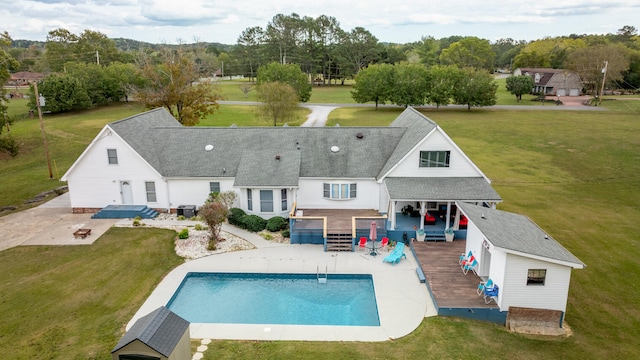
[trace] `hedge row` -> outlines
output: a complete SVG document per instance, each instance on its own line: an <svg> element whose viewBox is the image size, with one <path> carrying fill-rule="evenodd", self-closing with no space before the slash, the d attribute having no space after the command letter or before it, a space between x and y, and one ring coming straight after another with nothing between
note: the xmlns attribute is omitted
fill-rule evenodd
<svg viewBox="0 0 640 360"><path fill-rule="evenodd" d="M253 232L258 232L266 229L273 232L284 230L289 226L287 220L282 217L278 216L270 218L268 221L257 215L247 215L241 208L231 208L227 219L231 225L234 225Z"/></svg>

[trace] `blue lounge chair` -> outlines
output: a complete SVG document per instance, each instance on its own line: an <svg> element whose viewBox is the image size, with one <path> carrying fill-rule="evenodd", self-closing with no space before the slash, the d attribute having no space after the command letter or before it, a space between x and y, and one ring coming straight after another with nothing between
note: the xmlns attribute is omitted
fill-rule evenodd
<svg viewBox="0 0 640 360"><path fill-rule="evenodd" d="M393 251L393 252L383 259L383 262L388 262L394 265L400 262L400 261L403 256L406 260L406 255L404 254L404 250L405 244L401 242L398 242L395 247Z"/></svg>
<svg viewBox="0 0 640 360"><path fill-rule="evenodd" d="M484 298L485 304L489 304L492 301L496 303L497 305L497 300L499 292L499 288L498 285L494 285L491 289L485 289L484 292Z"/></svg>

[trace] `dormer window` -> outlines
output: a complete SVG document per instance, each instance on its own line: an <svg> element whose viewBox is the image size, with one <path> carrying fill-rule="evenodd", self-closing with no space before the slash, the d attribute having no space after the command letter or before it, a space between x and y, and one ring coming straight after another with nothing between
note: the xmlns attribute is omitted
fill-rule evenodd
<svg viewBox="0 0 640 360"><path fill-rule="evenodd" d="M541 75L538 73L536 73L534 77L534 81L535 83L539 83L541 79Z"/></svg>
<svg viewBox="0 0 640 360"><path fill-rule="evenodd" d="M420 151L420 160L419 167L425 167L429 168L436 167L450 167L450 151Z"/></svg>

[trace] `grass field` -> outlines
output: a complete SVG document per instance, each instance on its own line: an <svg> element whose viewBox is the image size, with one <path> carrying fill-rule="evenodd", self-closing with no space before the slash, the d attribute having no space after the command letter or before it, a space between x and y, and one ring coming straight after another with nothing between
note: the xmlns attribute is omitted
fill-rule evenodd
<svg viewBox="0 0 640 360"><path fill-rule="evenodd" d="M573 271L566 318L573 335L567 338L557 339L511 334L503 327L486 323L450 318L429 318L413 333L401 339L383 343L214 341L205 359L334 359L422 359L475 358L562 359L639 358L640 352L636 334L640 326L640 247L636 219L640 217L640 136L640 101L604 101L607 112L529 111L475 109L471 112L452 109L430 110L425 113L440 125L487 175L504 201L498 208L527 215L585 263L586 269ZM173 233L159 230L113 229L92 246L72 247L21 247L0 252L0 315L0 352L9 358L101 358L105 359L121 334L122 328L162 276L179 262L169 244ZM37 121L28 120L23 124L14 124L12 131L25 145L24 158L0 159L0 203L8 196L17 201L32 196L27 194L14 195L24 187L46 189L53 184L47 179L45 159L37 145L40 135ZM69 165L105 123L138 112L140 108L124 106L48 118L46 125L57 152L65 155L57 161ZM387 125L402 109L343 108L333 112L331 118L342 125Z"/></svg>

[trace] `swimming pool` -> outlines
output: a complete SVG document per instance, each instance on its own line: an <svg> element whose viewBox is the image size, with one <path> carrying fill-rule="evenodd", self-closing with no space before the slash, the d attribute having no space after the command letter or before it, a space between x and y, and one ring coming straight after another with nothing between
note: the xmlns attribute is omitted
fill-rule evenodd
<svg viewBox="0 0 640 360"><path fill-rule="evenodd" d="M189 272L186 276L166 306L175 313L193 323L271 324L322 325L355 326L380 326L372 275L367 274L329 274L326 283L319 283L316 274L275 274L253 273L195 273Z"/></svg>

